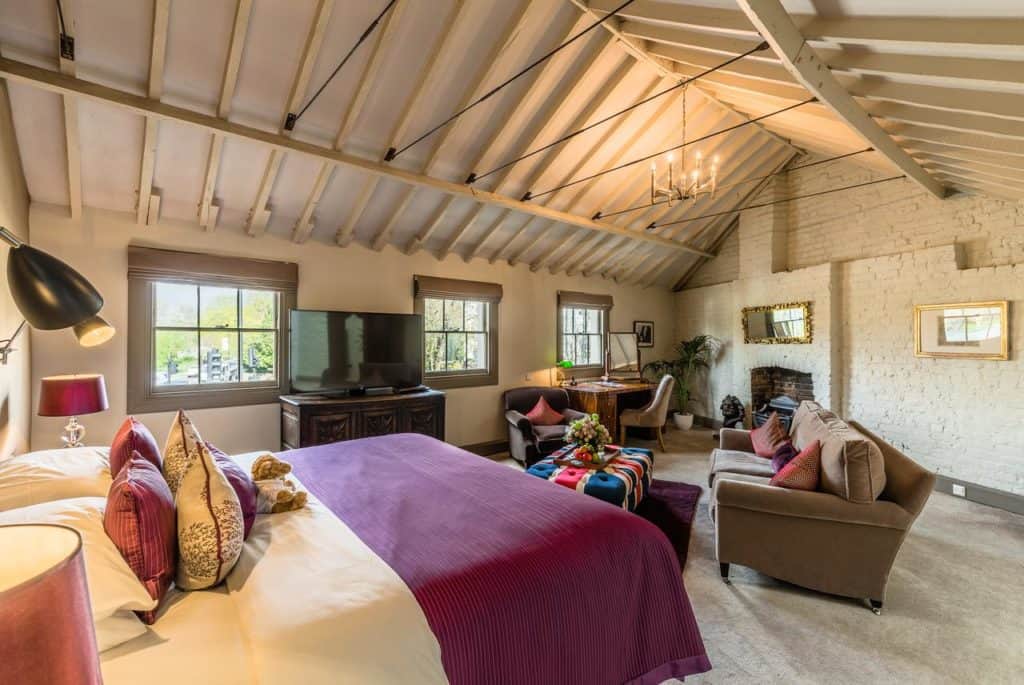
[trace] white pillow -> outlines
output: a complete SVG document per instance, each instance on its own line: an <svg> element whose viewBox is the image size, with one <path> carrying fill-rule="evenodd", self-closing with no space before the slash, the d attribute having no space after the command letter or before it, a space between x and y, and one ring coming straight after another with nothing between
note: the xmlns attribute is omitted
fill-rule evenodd
<svg viewBox="0 0 1024 685"><path fill-rule="evenodd" d="M81 447L34 451L0 461L0 511L56 500L87 496L106 497L112 481L109 469L109 447Z"/></svg>
<svg viewBox="0 0 1024 685"><path fill-rule="evenodd" d="M103 651L145 633L147 627L131 612L152 610L157 604L122 557L119 551L104 530L103 522L106 497L81 497L48 502L0 512L0 524L29 523L50 523L66 525L78 531L82 537L85 569L99 652ZM55 607L54 620L60 620L59 607Z"/></svg>

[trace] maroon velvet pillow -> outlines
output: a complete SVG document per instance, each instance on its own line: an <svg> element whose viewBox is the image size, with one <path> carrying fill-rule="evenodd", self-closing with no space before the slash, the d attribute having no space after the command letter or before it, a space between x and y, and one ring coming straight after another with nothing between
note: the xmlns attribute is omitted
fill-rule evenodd
<svg viewBox="0 0 1024 685"><path fill-rule="evenodd" d="M788 440L779 446L772 457L771 464L773 473L777 473L797 455L798 451L790 440Z"/></svg>
<svg viewBox="0 0 1024 685"><path fill-rule="evenodd" d="M111 475L116 478L122 468L131 458L134 452L138 452L141 456L154 465L158 470L162 470L162 460L159 447L153 436L146 426L132 416L128 416L118 430L111 445L109 458Z"/></svg>
<svg viewBox="0 0 1024 685"><path fill-rule="evenodd" d="M235 491L241 507L243 520L243 540L248 538L255 519L257 508L257 488L250 475L232 459L209 442L205 441L207 447L213 456L216 463Z"/></svg>
<svg viewBox="0 0 1024 685"><path fill-rule="evenodd" d="M564 418L562 414L551 407L542 395L535 405L525 416L529 419L532 424L544 426L557 425L563 422Z"/></svg>
<svg viewBox="0 0 1024 685"><path fill-rule="evenodd" d="M788 439L780 421L777 413L773 412L767 421L759 427L751 431L750 436L755 452L758 456L770 459L778 448Z"/></svg>
<svg viewBox="0 0 1024 685"><path fill-rule="evenodd" d="M141 619L148 624L154 623L161 601L175 577L178 544L176 512L173 497L160 470L136 450L114 478L108 494L104 518L104 529L132 570L144 585L151 596L158 601L158 606L150 611L138 612Z"/></svg>

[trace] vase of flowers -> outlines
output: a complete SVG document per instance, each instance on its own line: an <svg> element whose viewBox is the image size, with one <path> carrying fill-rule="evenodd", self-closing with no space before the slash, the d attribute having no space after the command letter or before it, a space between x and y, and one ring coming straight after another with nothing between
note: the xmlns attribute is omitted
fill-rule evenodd
<svg viewBox="0 0 1024 685"><path fill-rule="evenodd" d="M602 461L604 457L604 448L611 440L608 430L600 423L598 414L594 413L573 421L567 427L564 439L567 443L575 444L576 448L574 454L575 458L587 463L598 462Z"/></svg>

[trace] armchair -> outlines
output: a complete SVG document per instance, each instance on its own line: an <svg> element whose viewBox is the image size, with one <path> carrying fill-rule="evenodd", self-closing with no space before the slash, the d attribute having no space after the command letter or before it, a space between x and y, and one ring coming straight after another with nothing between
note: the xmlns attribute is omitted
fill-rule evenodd
<svg viewBox="0 0 1024 685"><path fill-rule="evenodd" d="M569 408L569 395L564 389L551 387L523 387L504 391L503 399L509 434L509 451L511 456L528 468L535 463L564 445L563 437L568 423L579 418L583 418L587 414ZM526 415L534 406L542 395L550 406L563 414L564 420L559 425L547 426L533 425Z"/></svg>

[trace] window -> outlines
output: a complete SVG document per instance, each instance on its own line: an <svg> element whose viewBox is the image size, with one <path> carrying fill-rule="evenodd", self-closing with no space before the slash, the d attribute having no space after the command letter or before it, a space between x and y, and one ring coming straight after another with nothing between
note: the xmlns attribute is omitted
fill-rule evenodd
<svg viewBox="0 0 1024 685"><path fill-rule="evenodd" d="M287 318L294 301L297 272L295 265L143 248L129 247L128 410L138 412L268 403L287 391Z"/></svg>
<svg viewBox="0 0 1024 685"><path fill-rule="evenodd" d="M415 311L424 317L424 382L432 387L448 388L497 384L498 339L497 335L498 309L502 291L500 285L422 276L415 276Z"/></svg>
<svg viewBox="0 0 1024 685"><path fill-rule="evenodd" d="M578 376L579 370L602 371L605 364L606 346L608 326L608 316L613 302L610 296L560 291L558 295L558 324L557 328L558 342L557 361L568 360L572 362Z"/></svg>

